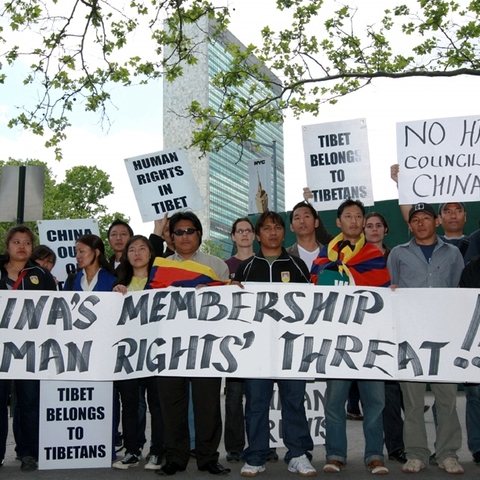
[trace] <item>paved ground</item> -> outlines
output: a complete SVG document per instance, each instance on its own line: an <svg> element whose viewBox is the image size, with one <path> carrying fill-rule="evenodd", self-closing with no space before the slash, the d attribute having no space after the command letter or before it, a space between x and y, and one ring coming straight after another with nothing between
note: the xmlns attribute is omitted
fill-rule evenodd
<svg viewBox="0 0 480 480"><path fill-rule="evenodd" d="M10 480L31 478L32 479L65 480L106 479L147 479L159 478L151 471L144 470L144 460L142 460L140 466L123 471L111 468L101 469L66 470L48 471L21 472L19 468L21 462L15 461L13 439L10 435L7 447L7 456L5 464L0 470L0 477L6 478ZM354 422L347 422L349 445L347 468L338 474L323 474L322 469L324 462L324 446L315 447L312 464L317 468L319 477L339 479L352 479L359 480L373 477L363 466L363 451L364 445L362 429L362 422ZM458 409L463 431L463 442L459 460L465 469L464 479L480 478L480 470L473 462L466 445L465 418L465 397L463 392L458 393ZM267 479L293 479L298 478L295 474L289 473L283 461L268 463L266 472L262 473L258 478ZM434 466L430 466L415 476L418 480L452 478L449 474ZM212 475L197 470L193 459L185 472L177 473L175 477L179 479L196 478L213 479ZM240 473L241 464L228 464L225 460L225 452L221 444L220 460L223 465L228 466L232 469L232 473L222 478L233 480L241 478ZM401 466L398 462L385 461L390 470L389 478L396 478L411 479L413 475L407 476L401 472ZM431 410L426 413L427 429L431 448L433 448L434 434L434 428ZM432 405L433 401L430 392L427 397L426 404ZM285 449L277 449L280 455L284 455Z"/></svg>

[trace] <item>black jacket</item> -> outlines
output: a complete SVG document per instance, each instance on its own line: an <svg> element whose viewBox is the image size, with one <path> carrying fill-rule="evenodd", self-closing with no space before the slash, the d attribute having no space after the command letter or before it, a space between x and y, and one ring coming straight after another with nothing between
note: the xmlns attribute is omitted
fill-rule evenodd
<svg viewBox="0 0 480 480"><path fill-rule="evenodd" d="M24 268L19 274L25 270L27 271L26 275L22 278L17 290L56 290L56 285L53 277L50 272L45 269L30 259L26 264ZM8 273L5 267L7 257L3 256L0 259L0 290L8 290L7 283Z"/></svg>
<svg viewBox="0 0 480 480"><path fill-rule="evenodd" d="M475 257L471 258L463 270L462 274L460 279L459 286L465 288L480 288L480 255Z"/></svg>
<svg viewBox="0 0 480 480"><path fill-rule="evenodd" d="M248 259L243 261L238 267L235 274L234 280L242 282L250 282L299 283L310 283L310 275L307 267L303 260L298 257L291 255L282 247L282 252L278 258L270 265L268 261L264 256L262 251L261 251Z"/></svg>

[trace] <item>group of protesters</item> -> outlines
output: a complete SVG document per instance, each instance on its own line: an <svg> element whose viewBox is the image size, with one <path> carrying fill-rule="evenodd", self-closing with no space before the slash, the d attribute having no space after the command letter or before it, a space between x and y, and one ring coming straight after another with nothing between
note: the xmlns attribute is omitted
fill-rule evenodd
<svg viewBox="0 0 480 480"><path fill-rule="evenodd" d="M264 212L253 226L247 217L234 222L231 234L238 253L227 261L233 281L242 285L250 281L271 282L310 282L320 285L355 285L397 288L428 288L480 287L480 278L475 272L479 268L477 232L468 237L463 232L466 219L465 204L456 202L441 204L437 212L430 204L403 205L401 209L412 235L410 242L390 249L383 243L388 231L388 222L380 212L366 213L361 201L348 199L337 210L336 226L341 230L337 236L332 236L313 207L306 201L294 206L290 214L290 228L296 235L296 244L284 249L285 224L281 216L274 212ZM353 386L357 387L363 411L362 417L365 440L364 460L366 468L374 475L389 474L384 459L384 447L387 451L389 460L400 462L404 473L417 473L431 463L451 474L464 473L457 456L462 436L456 408L457 384L430 384L436 401L433 406L436 425L435 453L429 452L424 417L426 384L419 382L329 379L326 383L325 428L326 463L323 468L324 473L338 473L347 466L347 415L345 407ZM269 431L268 414L274 381L263 379L245 379L243 387L240 379L226 379L225 444L228 461L244 461L240 475L254 477L265 471L267 462L276 455L269 447ZM277 380L282 410L282 437L287 450L285 458L289 470L302 476L315 476L316 471L311 462L313 445L309 433L302 400L305 392L305 382L301 380ZM478 385L464 385L467 401L467 424L468 446L476 463L480 464L480 398ZM253 241L256 236L261 249L253 254ZM436 235L436 229L441 223L445 235ZM241 401L243 392L245 396L245 414L244 418ZM393 166L392 178L396 179L399 167ZM311 195L306 188L306 200ZM244 419L247 443L244 438Z"/></svg>
<svg viewBox="0 0 480 480"><path fill-rule="evenodd" d="M480 287L480 230L468 237L463 233L466 217L465 205L454 201L441 205L438 211L426 203L400 207L413 237L409 242L390 249L383 243L388 231L387 219L379 212L366 213L364 205L359 200L347 199L337 209L336 227L341 231L334 237L311 204L307 188L301 201L290 212L290 229L296 234L296 243L284 248L286 226L282 216L273 210L262 213L253 226L250 217L239 218L232 224L231 236L236 254L226 261L201 251L203 228L198 216L188 211L158 220L150 238L134 234L130 226L121 220L114 220L108 231L108 240L115 254L108 260L105 255L105 245L97 235L87 234L76 239L77 270L65 282L65 290L131 292L150 288L211 286L232 283L241 288L250 282L313 283L319 285L354 285L391 288L456 287ZM389 474L384 459L384 446L390 460L399 461L405 473L417 473L431 463L451 474L464 473L457 456L462 436L456 408L457 384L430 384L435 400L436 441L433 455L428 448L424 417L426 383L354 379L327 379L325 421L326 473L339 473L347 464L347 414L345 407L350 394L356 389L361 403L365 441L364 462L371 474ZM149 378L115 381L115 434L120 427L125 456L111 465L121 470L138 466L145 442L146 403L151 417L151 436L145 469L169 476L185 470L191 457L195 457L198 469L218 476L232 471L219 463L218 449L222 435L220 378L153 376ZM287 451L284 459L290 472L314 477L317 473L311 462L313 446L304 406L306 381L301 379L249 379L227 378L225 385L224 440L228 463L243 462L241 476L254 477L265 471L267 462L279 458L269 444L269 410L275 381L280 395L283 440ZM5 237L5 255L0 258L0 290L56 290L56 283L50 272L55 262L55 253L43 246L33 249L35 235L28 227L21 225L12 228ZM0 380L0 461L3 466L8 428L8 404L13 384L16 398L13 419L16 455L24 471L36 470L38 457L39 382L34 380ZM480 398L478 385L466 385L468 446L476 463L480 464ZM436 235L436 229L441 223L445 235ZM399 167L393 166L391 178L396 179ZM254 253L255 237L260 247Z"/></svg>

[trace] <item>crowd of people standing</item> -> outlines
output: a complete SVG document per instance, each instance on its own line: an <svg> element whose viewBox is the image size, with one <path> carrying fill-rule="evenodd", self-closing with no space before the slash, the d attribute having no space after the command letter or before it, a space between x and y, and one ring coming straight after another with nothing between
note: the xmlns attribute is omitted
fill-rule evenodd
<svg viewBox="0 0 480 480"><path fill-rule="evenodd" d="M203 226L193 212L180 212L155 222L155 231L149 238L135 234L127 223L117 220L109 227L108 240L115 253L109 261L105 256L105 247L99 236L88 234L76 239L77 271L65 281L65 290L130 292L172 286L198 287L234 283L241 289L250 282L313 283L319 285L353 285L390 288L465 287L480 288L480 233L467 236L463 233L466 217L465 204L456 202L442 204L438 211L426 203L401 207L412 236L410 242L390 248L384 244L388 229L387 219L379 212L367 213L361 201L348 199L337 210L336 226L340 233L334 236L308 201L308 189L305 198L291 210L289 227L296 237L296 242L287 248L283 245L287 226L278 212L266 211L253 223L249 217L239 218L232 224L231 235L236 254L224 261L201 250ZM390 460L399 461L405 473L416 473L433 463L450 474L464 473L456 455L461 445L461 432L456 407L457 384L431 384L435 398L436 440L433 455L428 448L424 417L425 383L333 378L327 380L325 414L325 473L338 473L347 466L347 413L345 407L352 388L357 388L365 437L364 464L372 474L388 474L384 459L384 447ZM199 470L216 475L228 474L231 470L220 463L218 449L222 435L220 378L151 376L143 379L115 381L116 434L121 425L125 456L113 462L113 468L127 469L138 465L145 442L146 403L151 417L151 436L145 468L161 475L170 476L184 470L193 454ZM318 474L312 464L313 443L306 417L304 403L306 382L300 379L250 379L226 378L224 440L228 463L242 462L241 476L254 477L265 471L267 462L279 456L269 443L269 411L275 381L281 401L282 437L287 451L284 459L290 472L306 477ZM34 234L27 226L16 226L6 235L4 256L0 258L0 290L55 290L56 283L50 272L55 262L55 253L42 246L34 253ZM34 380L0 380L0 460L3 465L8 427L7 407L13 385L16 395L13 426L17 454L23 471L35 470L38 457L39 382ZM468 446L476 463L480 464L480 399L478 385L466 385ZM169 278L165 271L180 266L188 275ZM445 235L436 235L436 228L441 224ZM392 178L396 178L399 169L392 166ZM260 246L254 250L255 238Z"/></svg>

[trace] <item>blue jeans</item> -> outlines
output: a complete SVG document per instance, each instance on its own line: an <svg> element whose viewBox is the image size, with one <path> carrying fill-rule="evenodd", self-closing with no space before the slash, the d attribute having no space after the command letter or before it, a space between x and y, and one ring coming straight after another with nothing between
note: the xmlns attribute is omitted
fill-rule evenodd
<svg viewBox="0 0 480 480"><path fill-rule="evenodd" d="M354 380L350 388L349 393L347 407L347 412L351 414L359 415L362 413L360 409L360 396L358 386L358 381Z"/></svg>
<svg viewBox="0 0 480 480"><path fill-rule="evenodd" d="M346 464L347 454L346 415L345 408L352 380L327 380L325 416L326 422L326 451L327 461L336 460ZM366 465L375 460L383 460L383 420L382 415L385 404L385 389L383 381L358 380L358 385L364 414L363 427L365 439L365 445L364 460Z"/></svg>
<svg viewBox="0 0 480 480"><path fill-rule="evenodd" d="M246 429L248 441L248 446L243 452L240 458L250 465L257 466L264 465L269 453L270 428L269 423L269 410L275 381L270 379L245 379L246 406L245 411ZM279 389L282 418L282 435L284 444L288 449L284 460L288 463L291 459L305 454L310 460L312 457L308 450L313 450L313 444L306 417L304 404L305 388L306 382L302 380L276 380Z"/></svg>
<svg viewBox="0 0 480 480"><path fill-rule="evenodd" d="M480 386L475 384L475 385L464 384L464 389L466 396L466 423L468 447L471 453L473 454L480 451Z"/></svg>

